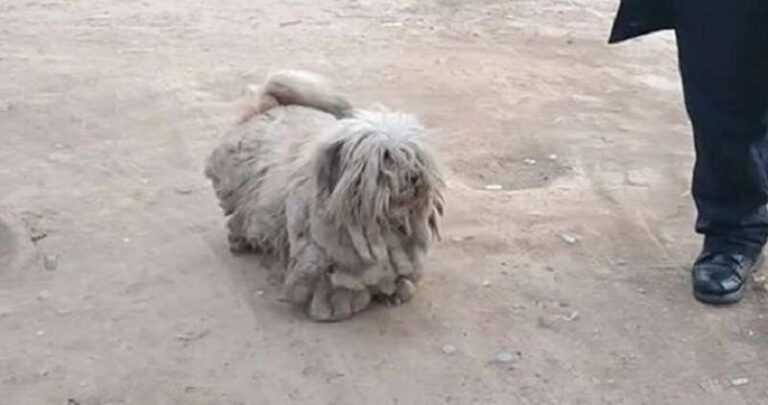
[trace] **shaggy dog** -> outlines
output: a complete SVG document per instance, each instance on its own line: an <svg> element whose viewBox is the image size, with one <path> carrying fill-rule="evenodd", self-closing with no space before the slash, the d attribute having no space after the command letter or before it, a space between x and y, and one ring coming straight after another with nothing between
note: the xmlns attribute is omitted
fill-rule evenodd
<svg viewBox="0 0 768 405"><path fill-rule="evenodd" d="M396 304L411 300L421 275L424 257L434 239L439 238L439 220L443 213L443 179L436 163L424 143L425 130L414 117L406 114L355 109L322 78L308 72L284 71L270 76L260 90L257 102L208 159L206 171L228 220L230 248L234 251L253 251L277 258L280 265L285 299L304 308L312 319L320 321L343 320L364 309L375 299Z"/></svg>

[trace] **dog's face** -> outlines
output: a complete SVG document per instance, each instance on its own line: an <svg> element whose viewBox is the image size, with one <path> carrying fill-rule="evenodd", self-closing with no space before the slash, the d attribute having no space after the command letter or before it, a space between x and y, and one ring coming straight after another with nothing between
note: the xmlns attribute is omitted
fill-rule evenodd
<svg viewBox="0 0 768 405"><path fill-rule="evenodd" d="M437 216L442 214L442 189L444 185L440 172L431 154L422 142L423 128L413 119L407 116L383 113L369 113L359 117L340 121L338 128L319 149L316 161L318 198L325 201L327 213L338 223L346 225L352 224L362 227L395 228L409 235L416 221L432 221L433 233L437 233Z"/></svg>

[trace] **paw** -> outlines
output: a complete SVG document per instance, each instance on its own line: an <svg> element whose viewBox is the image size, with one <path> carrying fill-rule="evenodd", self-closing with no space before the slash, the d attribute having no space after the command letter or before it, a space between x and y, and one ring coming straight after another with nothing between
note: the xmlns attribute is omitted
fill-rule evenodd
<svg viewBox="0 0 768 405"><path fill-rule="evenodd" d="M235 254L239 254L251 252L253 249L249 242L244 238L239 236L235 236L230 234L228 237L230 251Z"/></svg>
<svg viewBox="0 0 768 405"><path fill-rule="evenodd" d="M394 291L390 294L384 293L377 295L376 299L388 306L399 306L411 300L415 295L417 289L415 283L410 279L403 277L399 277L395 283Z"/></svg>
<svg viewBox="0 0 768 405"><path fill-rule="evenodd" d="M368 290L355 291L344 288L332 288L330 281L324 277L318 282L311 301L307 309L308 316L314 320L325 322L341 321L349 318L353 315L364 310L369 306L372 297Z"/></svg>
<svg viewBox="0 0 768 405"><path fill-rule="evenodd" d="M395 295L399 300L403 303L410 301L415 295L416 290L416 286L414 282L407 278L402 277L397 280L397 287Z"/></svg>
<svg viewBox="0 0 768 405"><path fill-rule="evenodd" d="M316 267L311 265L302 267L296 266L292 266L288 271L284 280L283 293L284 299L295 304L301 305L310 301L317 290L318 279L320 276L320 270Z"/></svg>

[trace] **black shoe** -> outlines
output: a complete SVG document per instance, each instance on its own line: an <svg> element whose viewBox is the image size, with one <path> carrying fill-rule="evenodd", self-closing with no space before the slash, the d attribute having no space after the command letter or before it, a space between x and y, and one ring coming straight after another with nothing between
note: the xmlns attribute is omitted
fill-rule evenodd
<svg viewBox="0 0 768 405"><path fill-rule="evenodd" d="M692 270L694 295L701 302L718 305L738 303L743 297L748 279L753 270L762 264L762 254L756 258L734 253L714 253L704 252L696 261Z"/></svg>

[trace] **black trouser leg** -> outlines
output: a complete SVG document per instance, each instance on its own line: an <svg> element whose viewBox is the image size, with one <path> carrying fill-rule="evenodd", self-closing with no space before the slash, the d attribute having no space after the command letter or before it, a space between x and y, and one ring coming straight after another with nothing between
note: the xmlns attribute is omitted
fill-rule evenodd
<svg viewBox="0 0 768 405"><path fill-rule="evenodd" d="M755 255L762 249L768 237L768 117L768 0L676 0L677 34L680 68L682 76L687 110L693 126L696 150L696 160L693 182L693 194L698 210L696 231L705 235L705 249L712 251L726 251Z"/></svg>

